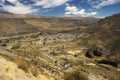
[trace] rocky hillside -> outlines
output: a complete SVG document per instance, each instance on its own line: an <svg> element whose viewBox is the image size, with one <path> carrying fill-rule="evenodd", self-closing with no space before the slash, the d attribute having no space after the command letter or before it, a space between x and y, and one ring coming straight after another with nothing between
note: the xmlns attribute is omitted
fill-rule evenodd
<svg viewBox="0 0 120 80"><path fill-rule="evenodd" d="M108 58L113 61L116 61L120 63L120 58L119 60L120 54L119 55L120 50L120 14L116 14L111 16L105 18L105 19L100 20L98 24L96 24L98 25L90 28L85 29L85 32L89 33L93 38L93 36L98 40L97 43L101 42L103 44L101 45L105 47L105 50L106 48L109 52L109 56L106 58Z"/></svg>
<svg viewBox="0 0 120 80"><path fill-rule="evenodd" d="M116 14L110 17L107 17L104 21L104 22L102 21L100 22L104 28L105 23L108 25L109 25L107 30L111 32L107 33L109 34L109 44L107 46L111 53L108 57L110 60L117 61L119 64L120 62L120 58L119 60L120 54L120 14Z"/></svg>

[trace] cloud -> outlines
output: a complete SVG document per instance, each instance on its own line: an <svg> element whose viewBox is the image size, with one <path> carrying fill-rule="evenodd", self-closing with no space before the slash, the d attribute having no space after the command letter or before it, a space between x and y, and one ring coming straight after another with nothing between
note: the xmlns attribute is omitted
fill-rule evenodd
<svg viewBox="0 0 120 80"><path fill-rule="evenodd" d="M71 0L25 0L27 1L19 0L0 0L0 9L11 13L18 14L28 14L35 13L41 10L41 9L44 10L45 9L46 11L46 9L55 7L60 6L68 2L69 1L73 1ZM8 2L10 3L5 3Z"/></svg>
<svg viewBox="0 0 120 80"><path fill-rule="evenodd" d="M84 9L80 9L75 6L71 6L68 4L67 3L65 10L65 16L78 16L87 17L94 16L98 13L96 12L88 12Z"/></svg>
<svg viewBox="0 0 120 80"><path fill-rule="evenodd" d="M5 3L5 0L0 0L0 6L4 5L2 4Z"/></svg>
<svg viewBox="0 0 120 80"><path fill-rule="evenodd" d="M103 7L115 4L120 2L120 0L98 0L96 1L88 0L88 3L92 5L94 8L99 9Z"/></svg>
<svg viewBox="0 0 120 80"><path fill-rule="evenodd" d="M17 0L0 0L0 3L4 4L6 1L10 3L14 4L19 1Z"/></svg>
<svg viewBox="0 0 120 80"><path fill-rule="evenodd" d="M38 6L42 6L44 8L50 8L59 6L64 4L69 1L72 1L70 0L34 0L35 2L35 4L33 5Z"/></svg>
<svg viewBox="0 0 120 80"><path fill-rule="evenodd" d="M5 0L0 0L0 2L3 2L4 4Z"/></svg>
<svg viewBox="0 0 120 80"><path fill-rule="evenodd" d="M103 0L102 2L95 6L94 7L98 9L102 7L115 4L119 2L120 2L120 0Z"/></svg>
<svg viewBox="0 0 120 80"><path fill-rule="evenodd" d="M17 1L19 0L5 0L12 3L18 2Z"/></svg>
<svg viewBox="0 0 120 80"><path fill-rule="evenodd" d="M14 7L13 5L2 5L2 9L5 11L16 14L30 14L38 11L38 9L35 9L30 6L26 5L23 4L16 0L7 0L10 1L12 3L14 3Z"/></svg>

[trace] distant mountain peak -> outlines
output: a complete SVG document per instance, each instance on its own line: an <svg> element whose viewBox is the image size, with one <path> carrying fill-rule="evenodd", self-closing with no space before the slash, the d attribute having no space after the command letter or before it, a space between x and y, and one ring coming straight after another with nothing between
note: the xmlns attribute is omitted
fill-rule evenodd
<svg viewBox="0 0 120 80"><path fill-rule="evenodd" d="M0 14L13 14L5 11L0 10Z"/></svg>

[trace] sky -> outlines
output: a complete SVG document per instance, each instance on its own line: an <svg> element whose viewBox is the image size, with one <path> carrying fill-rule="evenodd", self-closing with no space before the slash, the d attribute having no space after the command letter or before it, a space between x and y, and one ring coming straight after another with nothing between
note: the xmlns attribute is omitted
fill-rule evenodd
<svg viewBox="0 0 120 80"><path fill-rule="evenodd" d="M15 14L28 14L44 16L48 16L65 17L104 17L109 16L113 14L120 13L120 0L0 0L0 11L4 11Z"/></svg>

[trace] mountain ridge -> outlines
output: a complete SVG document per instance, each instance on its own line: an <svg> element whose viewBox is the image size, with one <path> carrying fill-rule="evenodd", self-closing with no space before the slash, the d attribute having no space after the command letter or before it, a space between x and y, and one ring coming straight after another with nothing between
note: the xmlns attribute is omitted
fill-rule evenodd
<svg viewBox="0 0 120 80"><path fill-rule="evenodd" d="M64 33L64 31L68 31L71 30L77 27L79 28L87 26L91 26L95 24L98 24L96 23L100 20L97 18L86 18L88 17L84 18L83 17L79 18L75 18L69 17L70 18L66 17L68 18L60 17L45 17L41 16L25 15L16 15L7 13L5 14L0 14L0 36L4 37L9 36L25 34L40 32L62 32L62 29Z"/></svg>

